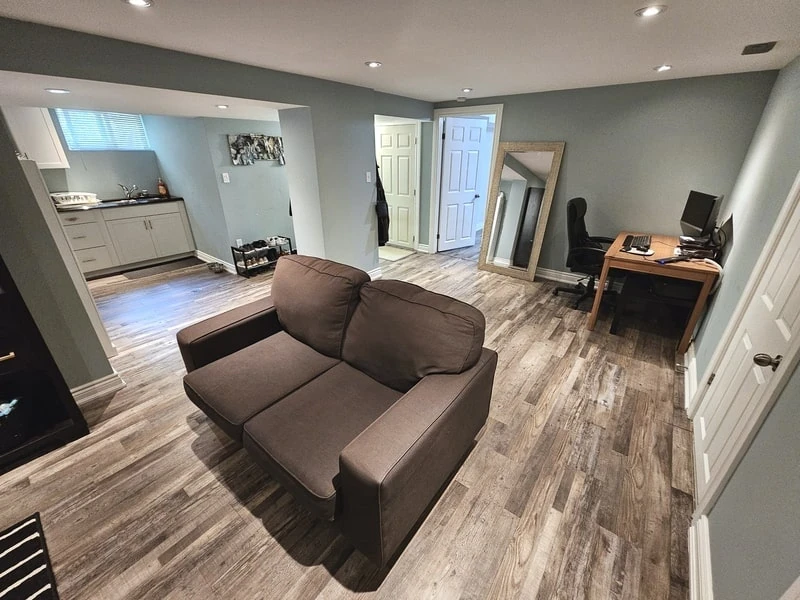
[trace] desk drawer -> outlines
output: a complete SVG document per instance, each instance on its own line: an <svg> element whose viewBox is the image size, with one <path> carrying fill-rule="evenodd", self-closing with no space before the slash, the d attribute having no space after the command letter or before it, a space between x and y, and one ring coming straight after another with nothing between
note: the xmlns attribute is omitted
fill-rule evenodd
<svg viewBox="0 0 800 600"><path fill-rule="evenodd" d="M71 247L76 251L105 245L105 241L103 237L101 228L99 223L92 222L82 224L65 226L64 230L69 240Z"/></svg>
<svg viewBox="0 0 800 600"><path fill-rule="evenodd" d="M85 211L72 211L59 213L59 217L63 225L74 225L86 223L93 223L98 221L98 214L96 214L95 210L87 210Z"/></svg>
<svg viewBox="0 0 800 600"><path fill-rule="evenodd" d="M92 248L75 251L80 269L84 273L112 267L113 263L110 254L106 246Z"/></svg>

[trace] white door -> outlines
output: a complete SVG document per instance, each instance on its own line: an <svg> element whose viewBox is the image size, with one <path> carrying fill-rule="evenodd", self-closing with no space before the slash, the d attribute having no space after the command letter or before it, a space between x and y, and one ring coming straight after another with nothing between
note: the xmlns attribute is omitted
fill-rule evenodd
<svg viewBox="0 0 800 600"><path fill-rule="evenodd" d="M478 190L479 170L484 139L487 134L487 123L486 119L452 118L448 117L444 121L444 138L442 156L440 200L439 233L437 237L437 250L441 251L472 246L475 242L475 202L481 198Z"/></svg>
<svg viewBox="0 0 800 600"><path fill-rule="evenodd" d="M699 513L707 513L740 459L768 411L782 372L793 367L788 363L800 346L800 176L789 199L793 206L789 218L779 223L762 255L764 267L744 310L743 316L720 360L719 366L695 416L695 455L697 483L697 507Z"/></svg>
<svg viewBox="0 0 800 600"><path fill-rule="evenodd" d="M376 127L376 159L379 166L379 172L386 195L390 218L389 241L393 245L413 248L415 240L416 154L416 125L388 125Z"/></svg>
<svg viewBox="0 0 800 600"><path fill-rule="evenodd" d="M107 221L107 226L121 264L128 264L156 258L157 254L147 220L142 217L131 217L133 218L118 219Z"/></svg>
<svg viewBox="0 0 800 600"><path fill-rule="evenodd" d="M192 250L191 244L187 238L180 213L170 213L148 217L147 219L158 257L164 257L188 252Z"/></svg>

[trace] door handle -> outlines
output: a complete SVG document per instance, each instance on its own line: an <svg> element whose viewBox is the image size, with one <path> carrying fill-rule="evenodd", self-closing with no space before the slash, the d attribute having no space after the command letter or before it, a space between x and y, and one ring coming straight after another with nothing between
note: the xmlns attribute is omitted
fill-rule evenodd
<svg viewBox="0 0 800 600"><path fill-rule="evenodd" d="M778 366L780 365L783 358L783 355L778 355L774 358L768 354L763 353L759 353L753 356L753 360L755 364L761 367L771 367L773 372L777 370Z"/></svg>
<svg viewBox="0 0 800 600"><path fill-rule="evenodd" d="M7 354L3 356L0 356L0 362L3 362L11 360L15 358L16 356L15 352L12 351Z"/></svg>

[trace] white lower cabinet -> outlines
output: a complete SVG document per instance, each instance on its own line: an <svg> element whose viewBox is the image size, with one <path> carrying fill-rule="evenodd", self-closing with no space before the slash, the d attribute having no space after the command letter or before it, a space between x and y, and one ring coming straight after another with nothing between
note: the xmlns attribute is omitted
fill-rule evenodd
<svg viewBox="0 0 800 600"><path fill-rule="evenodd" d="M183 222L179 213L173 213L149 217L148 222L150 227L150 231L158 258L189 252L193 249L192 245L185 232Z"/></svg>
<svg viewBox="0 0 800 600"><path fill-rule="evenodd" d="M146 219L139 217L119 219L107 221L108 230L121 264L130 264L153 259L157 257L157 253Z"/></svg>
<svg viewBox="0 0 800 600"><path fill-rule="evenodd" d="M155 263L158 259L189 254L194 250L194 243L183 201L175 201L114 208L100 208L82 212L61 212L61 221L82 271L90 274L101 271L112 272L115 267L125 267L142 263Z"/></svg>

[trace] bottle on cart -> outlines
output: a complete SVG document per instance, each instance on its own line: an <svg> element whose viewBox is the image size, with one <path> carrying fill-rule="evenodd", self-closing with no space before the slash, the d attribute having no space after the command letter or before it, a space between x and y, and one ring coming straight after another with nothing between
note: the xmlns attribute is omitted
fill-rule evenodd
<svg viewBox="0 0 800 600"><path fill-rule="evenodd" d="M166 184L160 176L157 182L157 187L159 195L163 198L169 198L170 196L168 188Z"/></svg>

